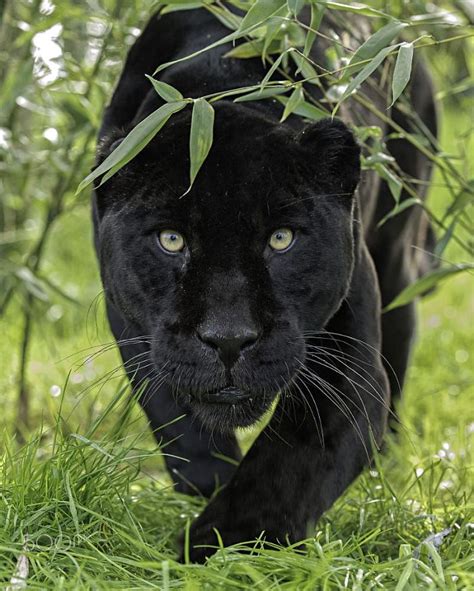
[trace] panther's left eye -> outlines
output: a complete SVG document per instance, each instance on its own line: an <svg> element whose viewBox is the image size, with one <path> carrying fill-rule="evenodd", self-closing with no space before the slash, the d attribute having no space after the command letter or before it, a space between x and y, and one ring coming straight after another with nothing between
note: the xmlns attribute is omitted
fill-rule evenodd
<svg viewBox="0 0 474 591"><path fill-rule="evenodd" d="M183 235L178 232L171 230L164 230L159 233L158 239L160 245L165 252L173 254L181 252L185 248L185 243Z"/></svg>
<svg viewBox="0 0 474 591"><path fill-rule="evenodd" d="M274 231L269 240L269 245L273 250L282 252L288 250L292 244L294 239L294 235L293 231L287 228L280 228Z"/></svg>

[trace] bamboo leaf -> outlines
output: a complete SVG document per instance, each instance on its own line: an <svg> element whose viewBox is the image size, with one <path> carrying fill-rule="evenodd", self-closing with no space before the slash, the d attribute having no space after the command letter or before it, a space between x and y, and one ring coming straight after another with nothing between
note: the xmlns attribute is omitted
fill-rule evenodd
<svg viewBox="0 0 474 591"><path fill-rule="evenodd" d="M275 39L279 34L282 26L284 22L283 19L278 16L275 16L269 20L266 26L265 34L263 40L263 45L262 56L265 60L268 53L269 47Z"/></svg>
<svg viewBox="0 0 474 591"><path fill-rule="evenodd" d="M229 29L234 31L238 29L242 20L240 16L234 14L227 8L221 8L213 4L205 4L204 7L210 12L225 26Z"/></svg>
<svg viewBox="0 0 474 591"><path fill-rule="evenodd" d="M396 46L389 46L381 50L352 80L348 85L342 95L333 112L335 112L343 101L355 90L376 70L386 57Z"/></svg>
<svg viewBox="0 0 474 591"><path fill-rule="evenodd" d="M386 215L378 222L377 228L379 228L385 224L388 220L403 212L405 210L415 205L420 205L423 203L417 198L409 198L404 200L399 204L395 207Z"/></svg>
<svg viewBox="0 0 474 591"><path fill-rule="evenodd" d="M377 162L374 168L380 176L382 178L386 181L390 191L393 197L396 204L398 204L400 199L401 193L403 188L402 181L386 166L382 162ZM384 156L381 153L380 156ZM406 204L406 201L402 202Z"/></svg>
<svg viewBox="0 0 474 591"><path fill-rule="evenodd" d="M275 14L285 4L285 0L257 0L252 6L243 19L238 30L241 33L250 29L262 23Z"/></svg>
<svg viewBox="0 0 474 591"><path fill-rule="evenodd" d="M354 2L350 3L346 3L338 2L327 0L326 3L327 7L334 10L339 10L369 16L389 16L381 11L374 8L371 8L365 4L358 3Z"/></svg>
<svg viewBox="0 0 474 591"><path fill-rule="evenodd" d="M162 64L158 66L154 73L155 74L175 64L190 60L217 47L236 40L249 33L259 25L264 23L269 17L275 15L285 4L285 0L258 0L243 18L237 31L225 36L210 44L190 54Z"/></svg>
<svg viewBox="0 0 474 591"><path fill-rule="evenodd" d="M264 44L263 40L254 40L238 45L223 55L227 58L232 58L247 59L261 56L264 49ZM277 41L269 45L266 49L266 54L269 55L279 52L280 45Z"/></svg>
<svg viewBox="0 0 474 591"><path fill-rule="evenodd" d="M280 65L285 55L287 55L287 51L285 51L280 54L274 61L274 62L271 67L266 74L261 83L261 87L262 91L265 86L270 80L272 76ZM292 52L294 50L290 49L289 48L288 52Z"/></svg>
<svg viewBox="0 0 474 591"><path fill-rule="evenodd" d="M454 265L438 269L425 275L402 291L388 306L384 308L383 312L387 312L394 309L405 305L412 301L414 298L428 291L437 285L441 281L462 272L474 269L474 263L466 263L464 264Z"/></svg>
<svg viewBox="0 0 474 591"><path fill-rule="evenodd" d="M160 12L161 15L179 11L185 11L202 8L203 4L202 0L175 0L175 1L167 3Z"/></svg>
<svg viewBox="0 0 474 591"><path fill-rule="evenodd" d="M157 80L147 74L146 76L152 84L155 90L161 98L167 102L174 102L179 101L184 99L183 95L176 89L172 86L164 82Z"/></svg>
<svg viewBox="0 0 474 591"><path fill-rule="evenodd" d="M330 116L330 113L326 112L323 110L305 101L297 105L293 112L295 114L301 116L308 119L316 121ZM283 97L279 96L277 100L284 105L286 105L289 99L287 97Z"/></svg>
<svg viewBox="0 0 474 591"><path fill-rule="evenodd" d="M456 226L458 221L458 217L455 217L444 234L441 238L437 243L434 250L434 255L438 257L442 255L453 235Z"/></svg>
<svg viewBox="0 0 474 591"><path fill-rule="evenodd" d="M191 124L190 141L190 185L188 190L191 188L197 175L211 148L213 140L214 108L204 99L201 98L194 101Z"/></svg>
<svg viewBox="0 0 474 591"><path fill-rule="evenodd" d="M391 42L400 31L408 25L397 20L393 20L369 37L355 52L349 62L349 66L365 60L371 59L374 57Z"/></svg>
<svg viewBox="0 0 474 591"><path fill-rule="evenodd" d="M304 100L304 95L302 85L297 85L294 89L287 102L285 106L283 114L280 120L281 123L286 120L297 108Z"/></svg>
<svg viewBox="0 0 474 591"><path fill-rule="evenodd" d="M309 61L307 57L302 55L298 51L293 51L289 54L297 66L297 73L301 72L307 83L313 84L320 85L319 77L315 69Z"/></svg>
<svg viewBox="0 0 474 591"><path fill-rule="evenodd" d="M186 101L178 101L180 102L167 103L152 113L131 130L131 131L113 152L81 182L76 192L76 195L96 179L113 169L113 173L108 175L102 180L101 184L107 180L116 172L132 159L146 146L166 123L171 115L183 109L187 103Z"/></svg>
<svg viewBox="0 0 474 591"><path fill-rule="evenodd" d="M474 205L474 178L472 178L467 181L467 187L461 190L457 195L449 207L447 211L444 216L444 218L454 215L470 206Z"/></svg>
<svg viewBox="0 0 474 591"><path fill-rule="evenodd" d="M242 102L260 100L276 96L288 92L289 88L287 87L270 87L262 90L258 90L250 93L246 95L234 99L234 102Z"/></svg>
<svg viewBox="0 0 474 591"><path fill-rule="evenodd" d="M312 48L324 14L326 7L325 5L315 4L311 3L311 11L310 30L307 31L305 41L303 52L304 56L308 56Z"/></svg>
<svg viewBox="0 0 474 591"><path fill-rule="evenodd" d="M299 14L303 7L305 2L305 0L287 0L287 5L289 12L295 16Z"/></svg>
<svg viewBox="0 0 474 591"><path fill-rule="evenodd" d="M409 82L411 75L414 50L413 43L403 43L399 49L392 79L392 102L390 106L392 106L400 96Z"/></svg>

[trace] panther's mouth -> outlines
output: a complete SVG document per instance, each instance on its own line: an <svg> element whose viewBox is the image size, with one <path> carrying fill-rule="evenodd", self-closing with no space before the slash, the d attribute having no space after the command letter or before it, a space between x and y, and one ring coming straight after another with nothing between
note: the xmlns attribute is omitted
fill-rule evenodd
<svg viewBox="0 0 474 591"><path fill-rule="evenodd" d="M268 392L264 395L258 392L240 388L232 383L224 387L197 392L187 393L185 407L209 429L215 429L223 433L228 433L239 427L244 428L255 424L268 409L276 395Z"/></svg>
<svg viewBox="0 0 474 591"><path fill-rule="evenodd" d="M251 403L251 392L242 390L235 386L230 385L221 389L211 390L200 394L197 398L199 402L213 404L222 404L231 405L239 403L248 399Z"/></svg>

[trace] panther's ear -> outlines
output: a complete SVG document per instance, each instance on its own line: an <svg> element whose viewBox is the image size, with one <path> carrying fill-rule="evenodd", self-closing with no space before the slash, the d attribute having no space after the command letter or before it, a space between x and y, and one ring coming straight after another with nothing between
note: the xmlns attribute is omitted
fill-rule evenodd
<svg viewBox="0 0 474 591"><path fill-rule="evenodd" d="M304 149L305 168L310 170L317 184L327 190L350 196L354 193L360 178L360 148L349 128L342 121L328 118L307 126L298 136L299 145Z"/></svg>

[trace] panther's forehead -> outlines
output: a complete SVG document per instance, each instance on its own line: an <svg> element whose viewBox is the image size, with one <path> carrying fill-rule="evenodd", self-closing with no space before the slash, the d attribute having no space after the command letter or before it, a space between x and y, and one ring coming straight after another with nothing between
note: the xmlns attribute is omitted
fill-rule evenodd
<svg viewBox="0 0 474 591"><path fill-rule="evenodd" d="M192 230L199 233L205 233L211 230L215 233L238 234L244 238L246 232L265 231L283 225L301 226L308 223L308 215L314 207L314 194L290 173L276 182L271 171L266 175L264 170L258 180L249 172L246 178L244 170L239 182L232 182L231 174L221 167L217 166L210 160L204 166L196 183L188 193L183 194L181 185L158 171L157 176L149 176L147 181L141 183L139 190L127 200L127 210L147 224L156 223L163 227L170 227L180 230Z"/></svg>

